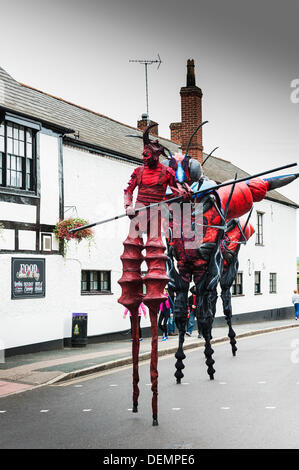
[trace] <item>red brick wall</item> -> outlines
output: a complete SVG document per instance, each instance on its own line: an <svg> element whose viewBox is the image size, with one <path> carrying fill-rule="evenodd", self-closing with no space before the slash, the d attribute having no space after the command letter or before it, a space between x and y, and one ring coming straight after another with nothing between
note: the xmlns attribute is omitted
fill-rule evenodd
<svg viewBox="0 0 299 470"><path fill-rule="evenodd" d="M183 144L182 143L181 134L181 123L171 123L169 127L170 127L171 135L170 139L179 145Z"/></svg>
<svg viewBox="0 0 299 470"><path fill-rule="evenodd" d="M137 128L143 132L146 129L147 125L147 121L146 119L142 119L137 122ZM150 134L157 136L158 136L158 123L155 122L150 120L149 123L149 125L155 124L157 125L150 130Z"/></svg>
<svg viewBox="0 0 299 470"><path fill-rule="evenodd" d="M182 151L185 152L190 138L195 129L202 121L202 94L201 89L195 86L190 87L182 87L180 91L181 99L181 114L182 118L181 127ZM203 156L202 133L202 127L195 135L192 140L192 142L188 152L191 157L198 159L202 163Z"/></svg>
<svg viewBox="0 0 299 470"><path fill-rule="evenodd" d="M180 92L181 100L181 123L170 123L171 140L182 146L183 153L185 152L190 138L195 129L202 121L202 90L195 85L194 60L188 60L187 65L187 81L186 79L187 86L181 88ZM197 159L202 163L203 159L203 148L202 127L192 139L192 142L188 152L190 156Z"/></svg>

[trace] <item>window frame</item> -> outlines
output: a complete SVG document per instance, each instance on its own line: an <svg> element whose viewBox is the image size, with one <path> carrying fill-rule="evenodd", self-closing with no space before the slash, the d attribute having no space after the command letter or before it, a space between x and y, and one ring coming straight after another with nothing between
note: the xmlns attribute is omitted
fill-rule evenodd
<svg viewBox="0 0 299 470"><path fill-rule="evenodd" d="M274 294L272 293L277 293L277 273L271 272L269 274L269 293ZM273 276L275 277L272 277Z"/></svg>
<svg viewBox="0 0 299 470"><path fill-rule="evenodd" d="M81 280L80 289L81 295L107 295L112 294L111 287L111 271L109 270L81 269ZM103 273L108 274L108 280L101 280L101 274L105 274ZM108 289L102 289L102 283L106 283L104 282L108 282ZM97 283L97 288L91 288L92 282L93 284ZM86 283L86 288L83 288L83 283ZM82 280L85 273L86 275L86 279ZM94 276L94 273L97 273L96 279Z"/></svg>
<svg viewBox="0 0 299 470"><path fill-rule="evenodd" d="M257 223L256 228L257 226L256 235L256 240L255 245L260 246L264 246L264 212L258 211L256 212L257 216Z"/></svg>
<svg viewBox="0 0 299 470"><path fill-rule="evenodd" d="M262 288L261 281L261 271L255 271L254 274L254 293L255 295L259 295L263 293L262 292L261 286ZM256 277L257 273L259 276L259 282L257 283L256 281ZM259 287L259 289L257 292L256 288L257 284Z"/></svg>
<svg viewBox="0 0 299 470"><path fill-rule="evenodd" d="M36 195L37 187L37 134L39 129L37 125L34 125L29 122L18 119L4 119L6 118L0 120L0 128L3 127L4 131L4 149L0 151L1 158L0 177L0 192L18 192L22 194L32 194ZM21 185L11 184L11 179L8 182L8 175L11 178L12 173L15 173L15 179L17 174L21 174ZM22 155L14 150L15 143L17 143L16 147L20 148L20 142L23 142L24 152ZM9 144L8 140L11 140L12 152L8 152L9 148ZM14 129L18 129L18 137L15 139ZM29 145L31 145L31 158L29 157L28 148ZM12 128L12 138L8 134L8 129ZM20 130L24 134L23 141L20 137ZM27 178L30 174L30 185L29 187ZM28 140L28 134L31 134L31 143ZM12 159L14 159L14 169L11 165ZM20 162L20 169L18 169L18 162ZM30 167L30 172L28 172L28 167Z"/></svg>
<svg viewBox="0 0 299 470"><path fill-rule="evenodd" d="M243 271L238 271L232 285L231 290L231 295L234 297L238 296L242 296L244 295L243 282L244 278L243 277ZM237 282L240 278L241 282ZM238 289L238 286L240 286L240 289ZM239 290L241 291L238 291Z"/></svg>

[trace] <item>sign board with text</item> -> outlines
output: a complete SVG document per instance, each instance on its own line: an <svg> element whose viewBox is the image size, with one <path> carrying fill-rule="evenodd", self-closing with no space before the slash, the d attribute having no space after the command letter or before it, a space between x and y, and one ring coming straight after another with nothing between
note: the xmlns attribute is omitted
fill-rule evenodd
<svg viewBox="0 0 299 470"><path fill-rule="evenodd" d="M11 299L24 298L36 298L45 297L45 258L12 258L11 273Z"/></svg>

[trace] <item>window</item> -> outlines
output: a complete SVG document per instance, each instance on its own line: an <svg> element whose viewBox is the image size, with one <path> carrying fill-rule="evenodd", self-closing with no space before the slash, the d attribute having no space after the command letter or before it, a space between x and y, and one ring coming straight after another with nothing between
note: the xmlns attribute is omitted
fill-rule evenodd
<svg viewBox="0 0 299 470"><path fill-rule="evenodd" d="M257 222L256 241L256 245L263 245L263 216L264 214L260 212L257 212Z"/></svg>
<svg viewBox="0 0 299 470"><path fill-rule="evenodd" d="M51 234L47 234L43 233L41 234L42 246L42 251L52 251L52 236Z"/></svg>
<svg viewBox="0 0 299 470"><path fill-rule="evenodd" d="M16 188L30 191L34 191L34 179L35 147L35 135L33 130L12 122L2 122L0 125L0 185L4 187Z"/></svg>
<svg viewBox="0 0 299 470"><path fill-rule="evenodd" d="M261 272L259 271L255 271L255 288L254 293L256 294L260 294L261 292Z"/></svg>
<svg viewBox="0 0 299 470"><path fill-rule="evenodd" d="M277 273L270 273L269 282L270 280L269 291L271 293L276 293L277 291Z"/></svg>
<svg viewBox="0 0 299 470"><path fill-rule="evenodd" d="M243 293L243 274L242 272L238 272L232 286L232 295L242 295Z"/></svg>
<svg viewBox="0 0 299 470"><path fill-rule="evenodd" d="M81 273L81 293L91 293L95 294L100 293L111 293L111 271L95 271L83 270Z"/></svg>

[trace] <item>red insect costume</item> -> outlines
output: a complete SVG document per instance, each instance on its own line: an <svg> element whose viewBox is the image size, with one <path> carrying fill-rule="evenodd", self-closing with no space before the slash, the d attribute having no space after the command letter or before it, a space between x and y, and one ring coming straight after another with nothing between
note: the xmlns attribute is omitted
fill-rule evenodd
<svg viewBox="0 0 299 470"><path fill-rule="evenodd" d="M293 181L298 175L291 175L266 179L248 177L248 181L231 184L197 198L193 204L193 225L195 229L198 222L194 216L202 208L203 216L199 223L203 228L202 235L195 248L188 248L187 243L190 239L191 233L184 233L182 221L173 219L172 226L172 236L169 242L169 267L168 274L171 279L169 286L176 292L174 311L175 320L179 333L179 346L175 356L177 360L175 376L179 384L183 376L182 370L184 367L183 360L185 356L183 349L188 307L188 298L189 284L193 279L196 286L197 301L196 312L198 323L205 340L205 353L210 379L214 378L214 362L212 358L213 350L210 343L212 326L214 316L213 312L215 305L215 294L217 286L221 278L227 294L223 269L223 247L221 243L225 235L228 221L246 214L252 207L254 202L262 201L269 190L278 188ZM209 179L200 177L197 187L191 186L195 191L209 188ZM178 273L174 266L173 257L177 260ZM227 309L227 299L225 298L225 312ZM210 183L210 187L214 186L214 182ZM228 295L223 292L223 298ZM231 329L229 334L234 334Z"/></svg>
<svg viewBox="0 0 299 470"><path fill-rule="evenodd" d="M238 219L232 219L228 222L226 232L221 244L221 249L223 257L223 267L220 279L222 306L223 304L223 311L228 327L229 327L228 336L229 337L233 355L235 356L237 350L235 337L236 335L232 327L232 316L231 293L231 288L236 277L237 276L239 264L238 257L241 245L246 244L249 239L254 233L254 228L249 222L252 211L250 212L246 222L244 218ZM213 317L216 313L217 290L215 288L213 299Z"/></svg>

